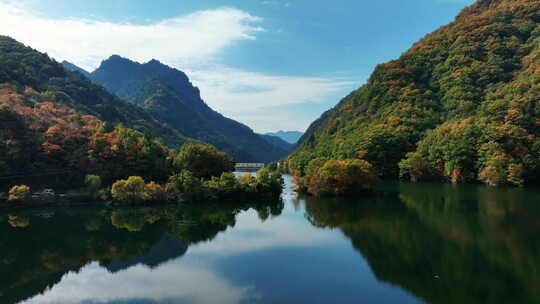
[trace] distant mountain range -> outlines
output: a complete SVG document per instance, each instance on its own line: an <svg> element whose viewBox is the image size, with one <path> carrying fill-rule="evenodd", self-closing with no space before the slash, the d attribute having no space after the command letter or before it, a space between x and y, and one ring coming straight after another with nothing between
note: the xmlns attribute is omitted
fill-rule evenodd
<svg viewBox="0 0 540 304"><path fill-rule="evenodd" d="M154 60L142 64L114 55L102 62L98 69L90 73L68 62L63 62L64 66L69 69L88 76L92 81L103 86L111 93L143 108L155 119L177 130L185 136L209 143L235 157L237 161L246 162L269 162L277 160L285 156L291 151L292 147L274 139L271 140L254 132L248 127L238 122L223 116L209 107L201 98L199 89L192 84L185 73Z"/></svg>
<svg viewBox="0 0 540 304"><path fill-rule="evenodd" d="M296 144L301 137L302 137L304 133L299 131L280 131L276 132L270 133L265 133L265 135L275 136L278 137L291 144Z"/></svg>
<svg viewBox="0 0 540 304"><path fill-rule="evenodd" d="M291 151L294 149L295 145L288 142L277 136L270 135L266 134L258 134L269 143L286 151Z"/></svg>

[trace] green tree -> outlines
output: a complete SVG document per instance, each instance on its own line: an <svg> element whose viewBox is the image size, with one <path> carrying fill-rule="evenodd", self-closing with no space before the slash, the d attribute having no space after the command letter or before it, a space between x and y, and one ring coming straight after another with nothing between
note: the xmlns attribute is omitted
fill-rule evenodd
<svg viewBox="0 0 540 304"><path fill-rule="evenodd" d="M256 178L258 185L264 186L269 185L271 181L270 172L269 170L265 168L261 168L257 173Z"/></svg>
<svg viewBox="0 0 540 304"><path fill-rule="evenodd" d="M237 191L239 186L239 183L237 179L233 173L227 172L223 172L220 177L219 182L220 187L221 191L228 193L233 193Z"/></svg>
<svg viewBox="0 0 540 304"><path fill-rule="evenodd" d="M142 177L138 176L132 176L125 180L120 180L116 182L112 185L111 193L114 199L121 202L126 203L139 203L146 200L146 195L145 191L146 187L145 183Z"/></svg>
<svg viewBox="0 0 540 304"><path fill-rule="evenodd" d="M200 178L196 176L190 171L185 169L181 171L181 172L170 177L167 184L167 191L171 193L174 199L178 202L195 202L203 200L205 192L204 189L203 184Z"/></svg>
<svg viewBox="0 0 540 304"><path fill-rule="evenodd" d="M90 196L97 198L99 195L99 191L102 185L101 179L99 176L95 175L86 175L85 180L86 188Z"/></svg>
<svg viewBox="0 0 540 304"><path fill-rule="evenodd" d="M180 170L189 170L197 177L207 179L213 176L219 176L224 172L232 172L234 169L234 160L224 153L219 151L214 147L210 145L191 143L186 143L181 148L173 163L176 168Z"/></svg>

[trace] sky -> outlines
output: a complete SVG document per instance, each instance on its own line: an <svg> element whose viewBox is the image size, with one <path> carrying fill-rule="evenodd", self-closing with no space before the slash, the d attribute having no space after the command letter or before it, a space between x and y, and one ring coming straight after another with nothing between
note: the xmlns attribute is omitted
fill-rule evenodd
<svg viewBox="0 0 540 304"><path fill-rule="evenodd" d="M453 20L460 11L474 0L336 0L330 1L308 0L73 0L0 0L0 34L10 36L60 61L67 60L89 71L96 69L101 61L115 54L143 63L155 59L186 72L193 84L200 88L202 97L208 105L226 116L242 122L260 133L287 130L305 131L310 123L367 80L376 65L396 58L420 38Z"/></svg>

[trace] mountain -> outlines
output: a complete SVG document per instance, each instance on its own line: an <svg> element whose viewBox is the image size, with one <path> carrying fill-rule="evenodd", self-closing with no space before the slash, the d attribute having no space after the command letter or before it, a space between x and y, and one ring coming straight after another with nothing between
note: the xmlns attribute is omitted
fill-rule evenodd
<svg viewBox="0 0 540 304"><path fill-rule="evenodd" d="M105 89L89 80L80 73L67 70L63 65L9 37L0 35L0 189L16 183L18 178L25 178L25 182L32 183L30 179L54 181L62 187L69 187L71 183L81 185L85 174L98 174L106 182L133 175L147 176L155 180L160 180L170 175L171 165L167 158L173 154L169 147L178 147L188 140L177 131L158 122L143 109L111 94ZM161 139L168 147L160 142L157 138Z"/></svg>
<svg viewBox="0 0 540 304"><path fill-rule="evenodd" d="M102 120L114 124L121 124L162 139L166 143L171 146L178 147L186 141L185 137L177 131L165 126L154 119L145 111L109 93L101 86L93 83L78 73L74 73L47 56L6 36L0 36L0 83L9 83L20 89L30 88L40 93L46 93L48 98L55 99L60 103L68 104L82 114L93 115Z"/></svg>
<svg viewBox="0 0 540 304"><path fill-rule="evenodd" d="M432 179L456 182L471 182L479 180L490 185L536 183L540 176L540 36L540 0L481 0L463 10L453 22L428 35L415 44L398 59L377 66L366 84L352 93L312 124L300 142L299 147L288 159L290 170L302 172L309 161L317 157L336 158L363 158L372 163L383 177L406 177L413 180Z"/></svg>
<svg viewBox="0 0 540 304"><path fill-rule="evenodd" d="M61 62L62 65L69 70L78 72L85 76L86 77L90 77L90 73L87 71L77 66L76 65L64 60L64 61Z"/></svg>
<svg viewBox="0 0 540 304"><path fill-rule="evenodd" d="M113 260L105 265L105 267L109 272L114 273L130 268L137 265L144 265L153 269L164 263L178 258L184 255L188 249L187 245L183 244L178 237L168 236L163 239L149 250L147 254L126 259Z"/></svg>
<svg viewBox="0 0 540 304"><path fill-rule="evenodd" d="M304 133L297 131L277 131L279 132L269 133L265 133L265 135L276 136L282 139L291 144L296 144Z"/></svg>
<svg viewBox="0 0 540 304"><path fill-rule="evenodd" d="M285 151L290 152L294 149L295 145L288 142L277 136L274 136L266 134L258 134L269 143L274 146L279 148Z"/></svg>
<svg viewBox="0 0 540 304"><path fill-rule="evenodd" d="M104 86L109 92L140 106L145 109L157 120L170 126L185 135L211 144L235 157L238 161L253 162L270 162L283 157L289 152L271 144L254 132L248 127L231 119L227 118L210 108L201 98L199 89L192 84L185 73L154 60L142 64L114 55L102 62L98 69L91 73L90 79L95 82Z"/></svg>

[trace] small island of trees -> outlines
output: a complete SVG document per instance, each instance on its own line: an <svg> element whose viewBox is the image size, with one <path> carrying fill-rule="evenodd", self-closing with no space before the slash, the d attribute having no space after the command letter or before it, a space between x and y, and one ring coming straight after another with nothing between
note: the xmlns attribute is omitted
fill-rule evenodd
<svg viewBox="0 0 540 304"><path fill-rule="evenodd" d="M323 158L315 158L309 162L304 171L296 171L294 174L294 181L296 184L296 191L302 193L307 193L316 196L348 196L371 192L373 186L378 179L376 172L370 163L362 159L349 159L339 160Z"/></svg>

